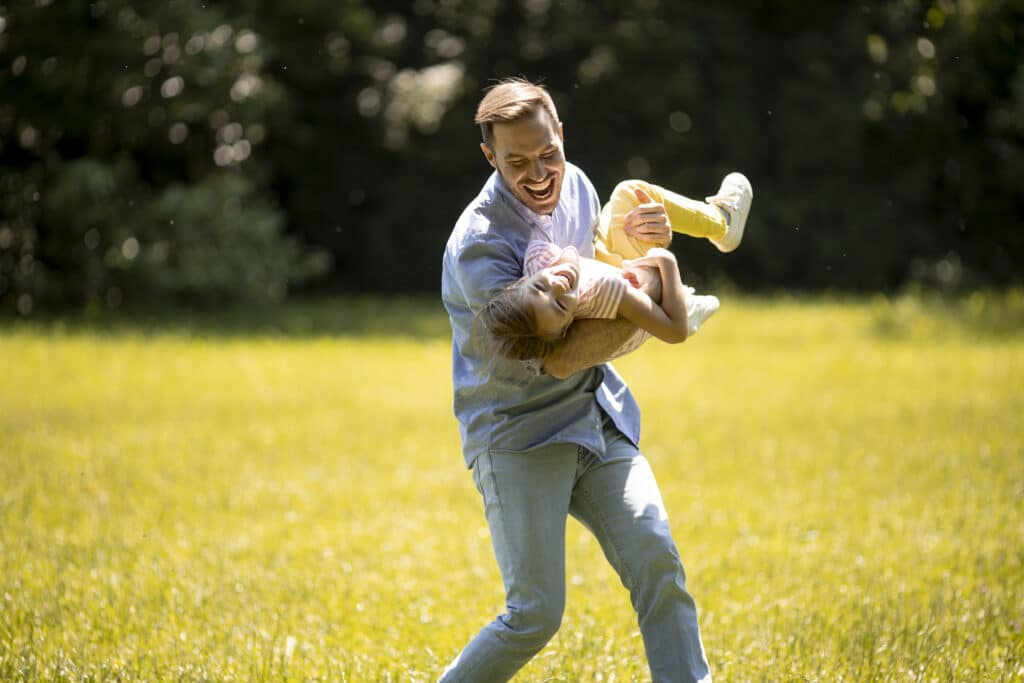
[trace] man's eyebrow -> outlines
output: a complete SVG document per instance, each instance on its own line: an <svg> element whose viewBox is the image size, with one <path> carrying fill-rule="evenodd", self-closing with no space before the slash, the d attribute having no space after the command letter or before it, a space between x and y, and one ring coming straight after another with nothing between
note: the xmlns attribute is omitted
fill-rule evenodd
<svg viewBox="0 0 1024 683"><path fill-rule="evenodd" d="M509 151L504 154L503 158L507 160L513 158L527 158L528 154L519 152ZM553 141L540 148L538 154L541 154L551 150L558 149L558 143Z"/></svg>

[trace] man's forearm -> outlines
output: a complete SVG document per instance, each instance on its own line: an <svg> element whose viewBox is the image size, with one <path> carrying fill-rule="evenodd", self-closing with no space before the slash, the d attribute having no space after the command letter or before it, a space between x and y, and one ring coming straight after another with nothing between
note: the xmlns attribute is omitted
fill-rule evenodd
<svg viewBox="0 0 1024 683"><path fill-rule="evenodd" d="M607 362L636 332L638 328L630 322L623 319L581 319L572 323L563 342L558 347L553 354L547 357L544 362L545 371L553 377L563 379L579 371Z"/></svg>
<svg viewBox="0 0 1024 683"><path fill-rule="evenodd" d="M613 358L616 352L636 333L638 328L630 322L621 319L580 319L573 322L568 329L566 337L553 354L544 360L544 369L551 376L562 379L582 370L607 362ZM629 269L640 288L654 300L660 303L662 292L661 278L658 269L644 266L633 269Z"/></svg>

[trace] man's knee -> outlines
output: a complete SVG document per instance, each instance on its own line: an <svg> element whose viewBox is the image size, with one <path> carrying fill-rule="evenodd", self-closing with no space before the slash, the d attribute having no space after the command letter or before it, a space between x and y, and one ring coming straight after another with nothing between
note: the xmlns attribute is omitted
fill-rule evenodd
<svg viewBox="0 0 1024 683"><path fill-rule="evenodd" d="M685 582L685 571L677 548L670 540L666 543L660 543L652 549L647 559L648 573L652 577L678 578L680 582Z"/></svg>
<svg viewBox="0 0 1024 683"><path fill-rule="evenodd" d="M643 541L635 551L632 573L641 581L646 583L666 579L677 579L681 582L685 582L685 574L679 552L672 538L667 522L656 522L648 528Z"/></svg>
<svg viewBox="0 0 1024 683"><path fill-rule="evenodd" d="M522 647L539 650L556 634L561 625L565 604L563 599L537 602L515 608L510 607L503 620L509 631L508 635L515 639Z"/></svg>

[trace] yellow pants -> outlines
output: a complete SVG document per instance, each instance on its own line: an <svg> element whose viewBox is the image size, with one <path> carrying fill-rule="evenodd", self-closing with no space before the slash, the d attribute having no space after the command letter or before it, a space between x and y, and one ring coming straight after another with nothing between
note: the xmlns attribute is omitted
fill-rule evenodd
<svg viewBox="0 0 1024 683"><path fill-rule="evenodd" d="M597 259L619 267L624 259L633 259L642 256L653 246L667 246L638 241L624 232L624 215L641 203L634 190L641 189L655 202L661 203L665 207L673 232L699 237L718 239L725 235L727 227L725 218L719 209L702 201L694 200L647 182L639 180L626 180L619 183L614 190L609 201L602 209L595 239L595 254Z"/></svg>

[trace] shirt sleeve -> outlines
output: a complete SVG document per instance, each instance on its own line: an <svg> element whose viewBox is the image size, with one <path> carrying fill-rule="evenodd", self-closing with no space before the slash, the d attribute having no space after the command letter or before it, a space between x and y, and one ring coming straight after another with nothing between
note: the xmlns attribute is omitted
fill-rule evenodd
<svg viewBox="0 0 1024 683"><path fill-rule="evenodd" d="M623 278L609 275L601 275L588 302L586 318L613 319L617 317L619 308L627 283Z"/></svg>
<svg viewBox="0 0 1024 683"><path fill-rule="evenodd" d="M651 338L651 334L645 330L641 329L637 329L635 333L621 346L609 356L608 360L610 361L632 352L639 348L644 343Z"/></svg>
<svg viewBox="0 0 1024 683"><path fill-rule="evenodd" d="M522 275L520 263L513 248L506 243L479 241L467 245L457 254L453 261L452 275L463 300L463 304L474 315L488 301L506 287L519 279ZM516 361L529 376L545 375L542 362L535 360ZM473 338L469 328L473 323L466 322L460 332L454 333L459 345Z"/></svg>
<svg viewBox="0 0 1024 683"><path fill-rule="evenodd" d="M486 241L477 241L467 245L459 251L454 261L454 278L461 292L466 305L476 311L501 290L521 277L520 263L510 246L506 244Z"/></svg>

